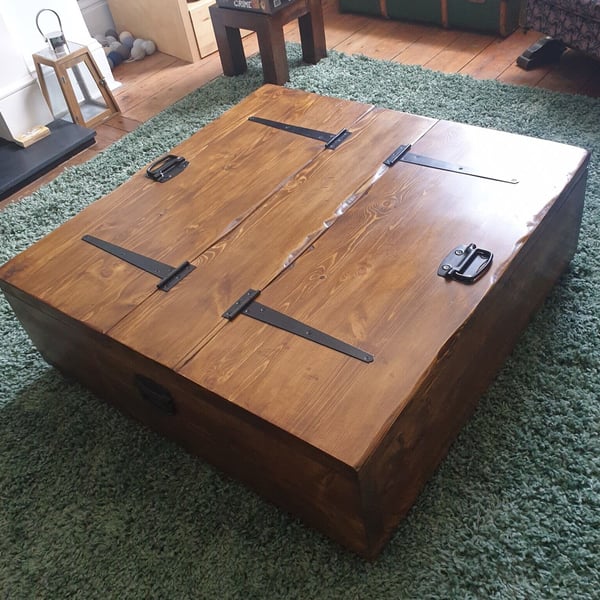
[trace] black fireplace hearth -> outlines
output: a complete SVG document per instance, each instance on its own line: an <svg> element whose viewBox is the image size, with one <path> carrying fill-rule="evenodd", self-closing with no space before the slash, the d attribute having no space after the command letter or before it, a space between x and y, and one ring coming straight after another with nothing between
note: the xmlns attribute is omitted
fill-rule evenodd
<svg viewBox="0 0 600 600"><path fill-rule="evenodd" d="M51 132L48 136L25 148L19 146L15 143L0 139L0 200L3 200L26 185L95 142L95 131L64 120L58 119L47 125Z"/></svg>

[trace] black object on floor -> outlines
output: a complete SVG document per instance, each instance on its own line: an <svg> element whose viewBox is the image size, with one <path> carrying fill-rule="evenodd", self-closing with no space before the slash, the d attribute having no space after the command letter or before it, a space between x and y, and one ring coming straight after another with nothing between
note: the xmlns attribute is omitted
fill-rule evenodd
<svg viewBox="0 0 600 600"><path fill-rule="evenodd" d="M517 58L517 65L525 70L530 70L543 65L554 63L559 61L561 56L566 49L565 44L559 40L551 37L543 37L534 43Z"/></svg>
<svg viewBox="0 0 600 600"><path fill-rule="evenodd" d="M5 198L95 142L95 131L64 120L58 119L47 125L51 132L48 136L34 143L27 148L23 148L12 142L0 139L0 200Z"/></svg>

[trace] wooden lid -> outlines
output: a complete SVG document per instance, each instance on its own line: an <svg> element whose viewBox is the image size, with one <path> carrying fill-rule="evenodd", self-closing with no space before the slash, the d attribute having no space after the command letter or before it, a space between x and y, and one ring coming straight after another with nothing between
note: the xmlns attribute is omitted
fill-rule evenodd
<svg viewBox="0 0 600 600"><path fill-rule="evenodd" d="M266 85L227 114L173 151L188 157L191 166L167 184L150 183L141 173L3 268L2 277L16 284L36 273L28 285L43 300L186 377L217 396L348 465L359 467L409 402L417 386L435 376L436 361L451 349L454 340L533 235L588 159L585 149L391 111ZM375 355L373 363L366 363L242 315L229 322L222 313L250 288L261 290L259 302ZM197 268L167 293L155 289L155 278L81 241L89 233L174 265L189 259ZM494 260L488 272L473 286L438 277L439 262L456 246L471 243L494 252ZM249 114L332 132L348 127L353 134L336 150L326 150L322 142L247 121ZM401 144L412 144L411 153L474 169L503 181L401 162L387 168L382 162Z"/></svg>

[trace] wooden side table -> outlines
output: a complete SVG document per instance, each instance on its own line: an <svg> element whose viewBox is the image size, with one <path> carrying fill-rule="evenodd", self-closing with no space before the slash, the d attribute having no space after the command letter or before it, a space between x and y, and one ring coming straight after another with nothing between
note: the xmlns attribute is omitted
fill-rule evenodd
<svg viewBox="0 0 600 600"><path fill-rule="evenodd" d="M289 80L289 71L285 47L283 27L292 20L298 19L304 62L315 64L327 55L322 9L320 0L299 0L272 14L268 14L220 7L215 4L209 7L210 14L224 74L230 76L241 74L247 70L247 64L239 29L248 29L256 32L258 40L265 82L282 85Z"/></svg>

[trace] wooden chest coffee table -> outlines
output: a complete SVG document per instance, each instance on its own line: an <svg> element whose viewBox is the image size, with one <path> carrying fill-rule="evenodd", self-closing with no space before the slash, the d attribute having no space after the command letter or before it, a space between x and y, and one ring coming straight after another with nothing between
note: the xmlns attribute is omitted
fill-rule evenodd
<svg viewBox="0 0 600 600"><path fill-rule="evenodd" d="M0 283L12 307L45 359L142 423L170 437L359 554L374 558L415 500L532 316L568 263L576 248L585 188L588 152L576 147L402 113L273 86L265 86L172 151L190 162L186 169L163 184L147 178L144 170L0 268ZM163 264L155 275L148 272L154 263L135 266L131 251ZM126 260L96 245L98 239L120 247ZM159 289L156 284L181 264L179 275ZM328 148L328 134L345 130ZM285 130L288 124L310 130Z"/></svg>

